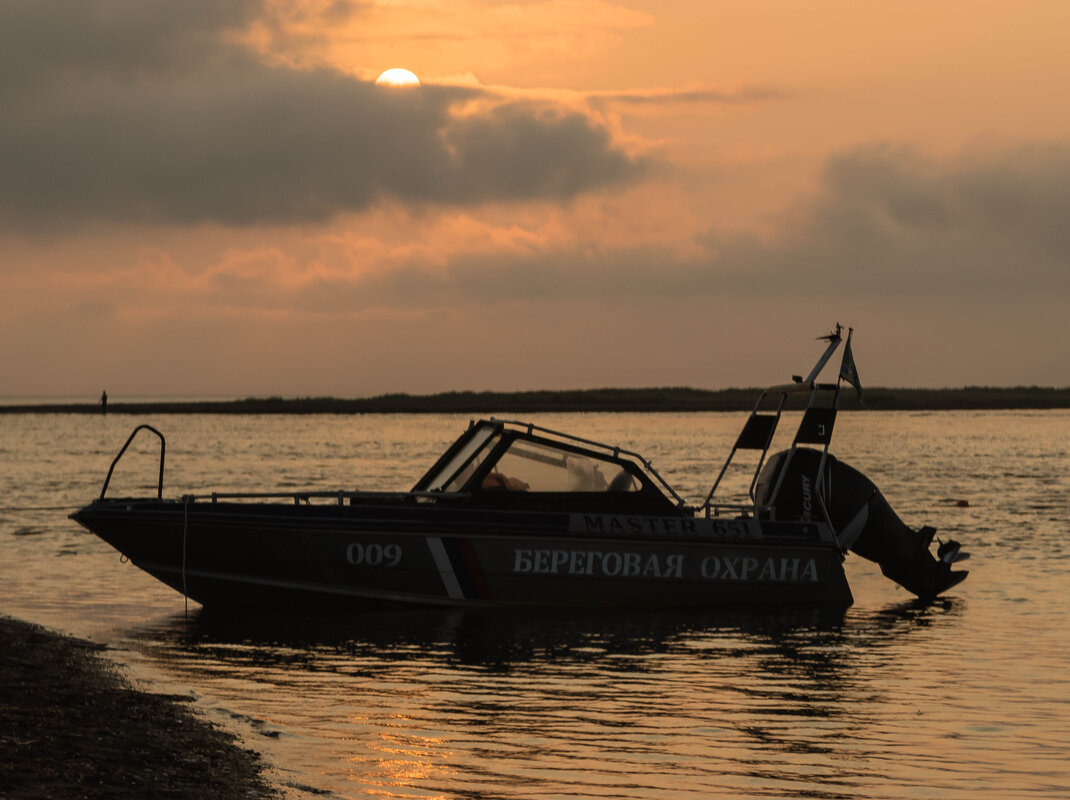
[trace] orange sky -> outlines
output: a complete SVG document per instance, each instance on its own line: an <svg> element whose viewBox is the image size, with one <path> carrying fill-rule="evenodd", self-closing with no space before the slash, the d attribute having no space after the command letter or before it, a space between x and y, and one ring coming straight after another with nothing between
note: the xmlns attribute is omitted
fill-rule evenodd
<svg viewBox="0 0 1070 800"><path fill-rule="evenodd" d="M0 395L193 394L373 395L384 392L671 385L717 387L774 383L807 368L816 354L813 339L839 321L855 327L855 356L867 385L1070 384L1070 105L1069 5L1063 2L598 2L563 0L505 3L97 0L73 7L61 0L9 0L0 7L0 334ZM417 90L376 87L373 79L388 67L408 67L424 81Z"/></svg>

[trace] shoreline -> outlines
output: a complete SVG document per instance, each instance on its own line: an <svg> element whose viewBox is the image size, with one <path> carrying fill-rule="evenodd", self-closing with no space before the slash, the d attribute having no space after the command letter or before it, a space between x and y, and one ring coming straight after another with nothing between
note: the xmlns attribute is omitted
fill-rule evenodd
<svg viewBox="0 0 1070 800"><path fill-rule="evenodd" d="M446 413L489 414L655 412L751 412L762 390L758 388L713 390L682 388L650 388L646 389L603 389L564 391L488 392L451 392L427 395L392 394L366 398L305 397L299 398L261 397L227 400L108 401L106 413L132 415L165 414L425 414ZM915 411L968 410L1045 410L1070 409L1070 388L1034 387L971 387L942 389L866 388L863 407L847 386L841 393L841 410ZM100 414L105 410L99 402L36 403L0 405L0 414ZM787 408L802 408L803 397L788 403Z"/></svg>
<svg viewBox="0 0 1070 800"><path fill-rule="evenodd" d="M106 647L0 614L0 797L10 800L46 797L127 798L133 800L146 797L242 799L279 797L263 775L265 765L257 753L244 747L237 737L218 728L182 704L189 699L136 690L118 668L100 654Z"/></svg>

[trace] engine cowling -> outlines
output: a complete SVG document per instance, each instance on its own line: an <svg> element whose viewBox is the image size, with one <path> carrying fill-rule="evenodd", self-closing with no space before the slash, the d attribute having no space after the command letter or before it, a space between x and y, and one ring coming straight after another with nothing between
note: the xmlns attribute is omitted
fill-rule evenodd
<svg viewBox="0 0 1070 800"><path fill-rule="evenodd" d="M966 557L956 541L942 543L935 557L929 549L936 530L927 526L915 531L901 520L872 481L860 472L830 455L826 455L823 469L821 465L822 452L807 448L780 451L770 457L759 477L754 494L759 506L771 504L773 491L778 491L771 513L778 519L824 521L824 514L818 494L818 469L824 472L820 485L828 488L823 493L828 516L842 547L879 564L883 574L923 599L934 597L965 579L968 571L951 571L951 564ZM782 471L784 475L777 490L778 479Z"/></svg>

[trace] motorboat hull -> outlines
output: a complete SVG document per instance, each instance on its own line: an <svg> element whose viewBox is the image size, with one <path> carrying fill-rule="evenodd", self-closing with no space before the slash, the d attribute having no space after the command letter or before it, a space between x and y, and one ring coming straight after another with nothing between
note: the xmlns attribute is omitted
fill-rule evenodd
<svg viewBox="0 0 1070 800"><path fill-rule="evenodd" d="M658 516L458 509L427 504L329 505L99 500L72 516L149 574L205 606L269 608L325 606L351 608L392 606L521 607L698 607L726 609L748 606L828 605L846 607L852 602L839 548L826 528L819 524Z"/></svg>

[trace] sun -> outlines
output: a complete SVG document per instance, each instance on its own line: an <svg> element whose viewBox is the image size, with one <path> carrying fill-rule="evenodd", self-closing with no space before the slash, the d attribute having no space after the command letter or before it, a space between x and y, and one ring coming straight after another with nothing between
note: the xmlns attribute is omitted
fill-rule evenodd
<svg viewBox="0 0 1070 800"><path fill-rule="evenodd" d="M418 77L412 72L406 69L400 68L393 68L383 71L376 80L375 84L379 86L400 87L412 87L421 85Z"/></svg>

